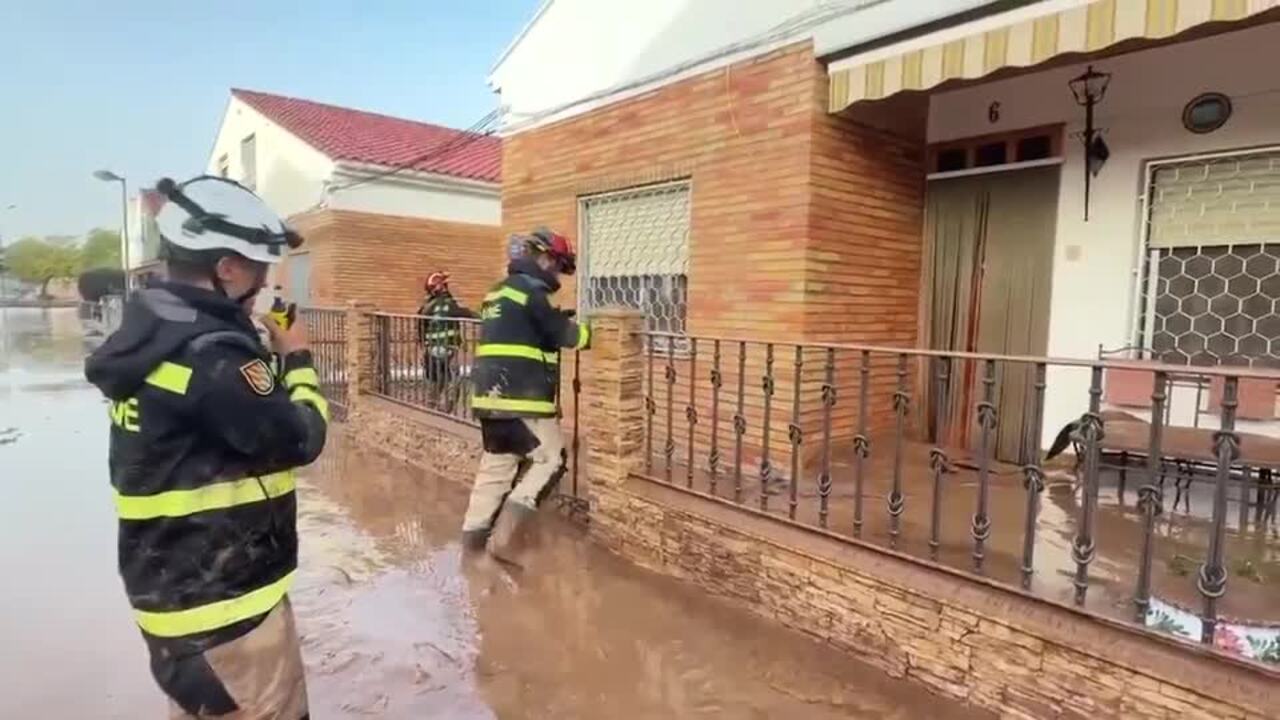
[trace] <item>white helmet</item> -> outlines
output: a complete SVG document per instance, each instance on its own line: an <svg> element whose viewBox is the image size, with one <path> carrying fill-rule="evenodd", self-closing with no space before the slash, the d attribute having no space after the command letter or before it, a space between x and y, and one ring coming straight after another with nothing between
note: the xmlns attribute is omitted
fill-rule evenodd
<svg viewBox="0 0 1280 720"><path fill-rule="evenodd" d="M275 264L281 260L283 247L296 248L302 246L302 238L292 230L251 190L227 178L203 175L179 184L168 178L160 179L155 188L166 200L155 218L161 238L173 247L169 248L170 255L211 251L230 251L256 262Z"/></svg>

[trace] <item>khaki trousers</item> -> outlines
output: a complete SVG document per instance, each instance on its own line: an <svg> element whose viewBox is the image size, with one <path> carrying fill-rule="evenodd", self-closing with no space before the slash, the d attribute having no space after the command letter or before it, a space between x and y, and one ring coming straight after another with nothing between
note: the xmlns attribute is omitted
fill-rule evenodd
<svg viewBox="0 0 1280 720"><path fill-rule="evenodd" d="M185 711L175 702L171 702L170 719L175 720L189 720L193 718L218 718L222 720L305 720L309 717L303 661L291 606L287 597L252 631L236 639L205 651L203 655L209 666L238 708L230 713L214 714L203 712L192 714Z"/></svg>
<svg viewBox="0 0 1280 720"><path fill-rule="evenodd" d="M523 418L522 421L540 444L526 456L485 452L481 458L463 525L463 531L483 530L491 528L504 501L516 502L535 510L544 490L564 472L564 442L558 420L554 418ZM527 470L518 477L522 460L527 462Z"/></svg>

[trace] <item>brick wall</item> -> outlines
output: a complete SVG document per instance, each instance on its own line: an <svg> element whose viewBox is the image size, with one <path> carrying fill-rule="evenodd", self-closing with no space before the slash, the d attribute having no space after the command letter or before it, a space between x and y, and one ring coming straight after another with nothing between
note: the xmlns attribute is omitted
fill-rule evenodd
<svg viewBox="0 0 1280 720"><path fill-rule="evenodd" d="M677 83L563 122L517 134L504 142L504 230L511 233L544 223L576 234L579 196L686 177L692 182L688 329L691 334L738 336L770 341L793 340L915 345L924 175L922 145L826 112L827 76L807 42ZM791 416L792 350L780 349L773 421L782 448ZM891 359L875 362L871 416L879 425L887 417L894 375ZM818 392L805 391L801 427L811 436L818 434L821 410ZM834 411L837 439L852 437L856 403L844 401ZM746 402L745 413L756 435L764 420L758 392ZM805 387L821 385L821 361L804 368ZM748 390L758 389L763 368L755 357L749 363ZM854 385L857 364L840 363L844 388ZM699 415L710 417L710 392L698 393ZM736 366L724 368L726 388L736 388ZM659 406L665 402L665 386L655 392ZM682 376L678 398L688 396ZM571 287L560 301L573 302Z"/></svg>
<svg viewBox="0 0 1280 720"><path fill-rule="evenodd" d="M878 292L863 293L861 302L823 305L842 291L842 285L814 283L815 278L885 276L901 287L914 287L918 270L919 202L922 169L911 164L919 153L904 148L887 161L880 159L886 135L860 126L831 120L824 110L826 74L806 43L680 82L551 126L517 134L504 142L504 228L511 232L542 223L576 232L578 196L677 178L691 179L690 333L787 338L811 337L810 325L831 335L840 325L822 322L846 316L851 308L873 313ZM883 342L913 340L914 334L872 323L854 324L840 339ZM849 189L889 182L888 190L876 190L878 209ZM901 291L889 296L896 321L904 306ZM878 225L857 233L840 233L867 218ZM851 276L835 263L853 257L858 272ZM844 211L857 206L861 214L844 218ZM882 243L868 255L862 248ZM914 313L904 325L914 329ZM849 167L814 170L844 163Z"/></svg>
<svg viewBox="0 0 1280 720"><path fill-rule="evenodd" d="M339 305L354 300L369 302L388 312L413 312L419 307L423 294L422 285L426 275L439 268L450 273L452 292L470 307L476 308L487 289L499 279L503 251L497 227L345 211L320 210L291 218L291 222L306 238L311 257L311 295L313 305ZM283 285L288 281L287 261L279 274Z"/></svg>

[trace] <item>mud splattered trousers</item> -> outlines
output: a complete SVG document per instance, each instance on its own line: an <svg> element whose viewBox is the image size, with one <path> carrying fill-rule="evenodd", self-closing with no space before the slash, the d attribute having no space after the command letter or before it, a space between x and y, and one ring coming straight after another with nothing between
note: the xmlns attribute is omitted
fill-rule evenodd
<svg viewBox="0 0 1280 720"><path fill-rule="evenodd" d="M557 418L518 418L507 420L481 420L485 451L481 458L462 527L463 532L491 529L504 502L515 502L535 510L543 498L551 491L564 473L566 460L563 436Z"/></svg>
<svg viewBox="0 0 1280 720"><path fill-rule="evenodd" d="M215 718L222 720L309 720L304 670L296 628L290 603L287 597L271 611L258 626L246 634L191 657L162 662L153 656L153 670L159 683L171 700L170 719Z"/></svg>

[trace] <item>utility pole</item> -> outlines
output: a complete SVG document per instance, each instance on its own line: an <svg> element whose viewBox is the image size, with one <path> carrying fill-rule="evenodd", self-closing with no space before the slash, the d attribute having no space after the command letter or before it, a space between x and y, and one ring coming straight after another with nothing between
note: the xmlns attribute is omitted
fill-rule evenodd
<svg viewBox="0 0 1280 720"><path fill-rule="evenodd" d="M3 299L8 293L7 282L8 272L8 268L6 260L4 237L1 226L0 228L0 299ZM9 204L1 209L6 213L15 210L17 206L13 204Z"/></svg>

